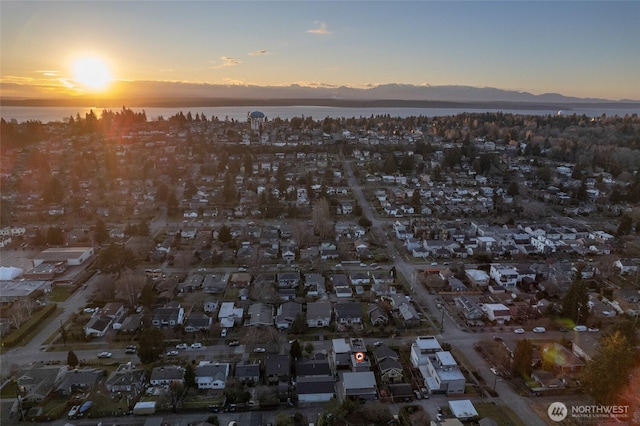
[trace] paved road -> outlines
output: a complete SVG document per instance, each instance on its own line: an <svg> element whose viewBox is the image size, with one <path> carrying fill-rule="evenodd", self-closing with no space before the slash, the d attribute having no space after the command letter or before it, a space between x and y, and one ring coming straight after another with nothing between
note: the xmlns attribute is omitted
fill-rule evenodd
<svg viewBox="0 0 640 426"><path fill-rule="evenodd" d="M498 379L490 370L490 366L473 348L478 341L485 340L494 334L498 334L506 338L510 338L510 332L494 333L471 333L458 327L457 322L450 317L447 311L443 312L438 306L442 301L438 296L429 294L425 287L415 283L414 275L417 268L425 268L427 264L422 265L406 262L404 256L397 252L394 247L389 247L397 273L404 276L407 282L411 283L412 296L418 305L428 310L433 318L443 319L443 331L437 335L439 341L449 343L460 350L474 369L480 373L487 384L493 384L500 397L498 401L509 407L520 416L526 424L533 424L532 419L539 419L538 424L545 422L549 419L541 419L531 407L531 400L517 394L507 382ZM386 232L382 227L389 224L394 219L381 219L374 212L370 203L366 200L361 186L353 173L351 161L343 161L344 169L350 186L364 213L372 222L372 229L382 233ZM429 319L434 329L440 329L433 320Z"/></svg>

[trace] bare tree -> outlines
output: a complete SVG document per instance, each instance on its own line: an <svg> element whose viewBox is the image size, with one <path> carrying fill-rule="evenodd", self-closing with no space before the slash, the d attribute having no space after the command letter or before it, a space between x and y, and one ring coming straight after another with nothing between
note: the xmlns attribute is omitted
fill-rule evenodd
<svg viewBox="0 0 640 426"><path fill-rule="evenodd" d="M116 282L117 292L119 296L129 304L129 306L135 306L137 302L140 293L145 284L146 280L144 276L135 274L129 271L123 273L120 279Z"/></svg>
<svg viewBox="0 0 640 426"><path fill-rule="evenodd" d="M331 217L329 204L326 198L322 198L315 203L312 212L312 217L313 227L315 234L319 235L321 239L324 239L332 237L334 232L334 223Z"/></svg>
<svg viewBox="0 0 640 426"><path fill-rule="evenodd" d="M21 303L14 303L9 310L8 315L10 321L16 329L20 328L23 322L27 320L28 317L24 308Z"/></svg>
<svg viewBox="0 0 640 426"><path fill-rule="evenodd" d="M28 298L23 298L20 302L21 308L25 311L27 318L31 317L36 307L35 303L32 299Z"/></svg>

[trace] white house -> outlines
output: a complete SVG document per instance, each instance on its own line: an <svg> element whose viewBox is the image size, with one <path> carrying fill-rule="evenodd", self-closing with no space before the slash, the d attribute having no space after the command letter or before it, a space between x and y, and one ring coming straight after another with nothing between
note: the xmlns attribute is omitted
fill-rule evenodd
<svg viewBox="0 0 640 426"><path fill-rule="evenodd" d="M512 287L516 286L519 276L518 272L515 268L511 267L506 267L500 264L492 264L490 268L490 275L493 280L498 284L505 287Z"/></svg>
<svg viewBox="0 0 640 426"><path fill-rule="evenodd" d="M230 364L226 363L215 363L207 361L201 361L195 370L197 389L224 389L226 384L226 380L229 374L230 368Z"/></svg>
<svg viewBox="0 0 640 426"><path fill-rule="evenodd" d="M502 324L511 320L511 312L508 307L503 304L482 304L482 309L485 313L490 321L495 321L499 324Z"/></svg>

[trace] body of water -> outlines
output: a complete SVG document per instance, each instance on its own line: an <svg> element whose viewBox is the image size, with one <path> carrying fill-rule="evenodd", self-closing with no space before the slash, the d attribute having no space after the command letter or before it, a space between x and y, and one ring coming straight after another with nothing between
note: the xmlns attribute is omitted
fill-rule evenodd
<svg viewBox="0 0 640 426"><path fill-rule="evenodd" d="M246 121L248 112L257 110L263 112L269 120L274 118L289 119L296 117L310 117L317 121L326 118L340 118L367 117L379 115L389 115L393 117L428 116L426 117L451 116L466 112L472 113L499 112L524 115L543 115L569 114L586 115L590 117L598 117L605 113L607 116L640 114L640 108L586 108L561 110L537 109L530 110L524 109L487 109L465 108L426 108L378 107L368 108L354 107L296 106L280 106L240 107L169 107L129 108L133 111L138 112L145 111L148 120L154 120L161 116L166 119L182 111L185 115L190 111L194 117L196 113L203 114L209 119L214 116L221 120L232 119L239 121ZM105 108L75 107L33 107L5 106L0 109L0 116L7 121L14 120L21 122L36 120L44 123L68 120L71 115L74 119L78 113L82 117L92 109L98 117ZM122 107L106 108L116 112Z"/></svg>

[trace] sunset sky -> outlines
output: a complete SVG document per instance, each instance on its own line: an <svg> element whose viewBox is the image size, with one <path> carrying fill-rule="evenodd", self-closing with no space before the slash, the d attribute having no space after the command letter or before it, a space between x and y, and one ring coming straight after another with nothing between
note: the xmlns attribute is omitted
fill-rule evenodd
<svg viewBox="0 0 640 426"><path fill-rule="evenodd" d="M640 100L640 2L586 1L549 2L537 1L466 2L316 1L214 1L182 2L160 1L113 2L9 1L0 2L1 96L47 96L108 91L114 80L137 80L280 86L289 84L363 87L388 83L423 85L464 85L526 91L535 94L555 92L568 96Z"/></svg>

